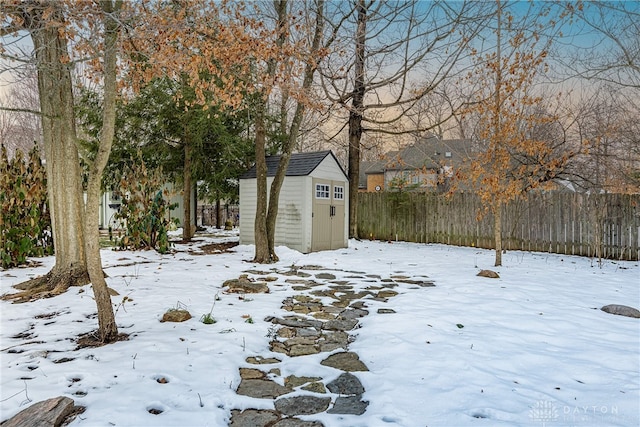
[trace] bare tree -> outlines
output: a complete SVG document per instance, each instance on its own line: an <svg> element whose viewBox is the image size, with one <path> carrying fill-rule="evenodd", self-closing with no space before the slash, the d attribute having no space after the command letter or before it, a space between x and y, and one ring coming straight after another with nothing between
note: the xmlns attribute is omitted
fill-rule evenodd
<svg viewBox="0 0 640 427"><path fill-rule="evenodd" d="M577 7L570 2L565 5L574 20L574 26L580 26L572 31L578 35L573 43L575 50L574 55L567 55L568 47L564 46L561 52L557 52L558 59L575 75L588 80L598 80L630 88L640 89L640 11L637 2L613 1L591 1L578 3Z"/></svg>
<svg viewBox="0 0 640 427"><path fill-rule="evenodd" d="M460 60L465 53L467 44L482 27L487 17L484 4L480 2L421 2L417 1L383 2L372 0L358 0L353 3L336 3L328 14L334 17L329 29L331 38L336 40L329 58L321 67L321 84L333 108L334 115L345 124L340 129L348 128L349 220L349 237L357 237L357 198L362 139L363 134L372 132L398 135L433 128L437 123L430 123L422 129L405 129L401 120L426 95L434 92L444 79L459 71Z"/></svg>

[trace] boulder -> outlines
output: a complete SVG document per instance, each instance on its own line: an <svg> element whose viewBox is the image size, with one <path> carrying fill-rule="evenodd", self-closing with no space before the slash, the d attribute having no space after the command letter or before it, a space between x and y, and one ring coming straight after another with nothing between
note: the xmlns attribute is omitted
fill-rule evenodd
<svg viewBox="0 0 640 427"><path fill-rule="evenodd" d="M33 404L6 421L2 422L2 427L59 427L65 422L67 418L74 410L74 400L60 395L59 397L53 398Z"/></svg>
<svg viewBox="0 0 640 427"><path fill-rule="evenodd" d="M500 278L499 274L497 272L490 270L481 270L477 275L477 276L489 278Z"/></svg>
<svg viewBox="0 0 640 427"><path fill-rule="evenodd" d="M607 313L617 315L629 317L634 318L640 318L640 310L628 306L615 304L610 305L602 306L601 310Z"/></svg>
<svg viewBox="0 0 640 427"><path fill-rule="evenodd" d="M171 309L166 312L163 316L160 322L183 322L192 318L191 314L187 310L179 309Z"/></svg>

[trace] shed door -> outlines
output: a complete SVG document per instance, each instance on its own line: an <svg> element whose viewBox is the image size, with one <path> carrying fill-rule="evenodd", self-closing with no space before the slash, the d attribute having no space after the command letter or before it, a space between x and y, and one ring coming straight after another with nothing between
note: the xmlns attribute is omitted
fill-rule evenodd
<svg viewBox="0 0 640 427"><path fill-rule="evenodd" d="M344 247L345 203L345 182L315 179L313 181L313 206L312 229L312 241L311 250L316 251L334 249Z"/></svg>

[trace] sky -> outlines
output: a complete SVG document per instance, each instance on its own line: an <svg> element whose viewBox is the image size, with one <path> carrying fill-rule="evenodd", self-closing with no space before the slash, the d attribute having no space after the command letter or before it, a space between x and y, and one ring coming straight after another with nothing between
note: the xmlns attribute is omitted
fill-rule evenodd
<svg viewBox="0 0 640 427"><path fill-rule="evenodd" d="M121 294L112 298L119 330L129 334L130 339L98 348L75 349L74 337L96 329L95 307L90 286L76 287L57 297L19 305L0 300L0 422L33 403L57 396L68 396L87 409L71 426L227 426L233 409L274 409L273 400L240 396L234 393L240 381L239 368L256 367L245 362L249 356L278 357L280 372L270 376L281 385L288 375L320 377L323 385L335 380L342 372L318 363L332 353L292 357L268 350L274 326L268 316L281 318L292 313L281 308L288 297L315 297L308 291L295 289L291 279L312 279L320 284L314 290L327 290L336 285L326 274L351 285L356 292L388 285L398 294L384 301L366 297L360 300L369 312L350 333L349 351L355 352L370 371L353 373L366 389L361 399L369 402L363 415L334 415L325 412L301 417L322 422L326 427L595 426L640 426L640 320L606 313L599 309L607 304L624 304L640 308L640 264L605 260L601 266L592 258L512 251L503 254L503 267L493 267L493 251L433 244L350 240L348 248L304 254L280 246L276 249L281 261L268 265L252 264L254 246L236 246L229 253L203 254L203 246L212 242L237 241L237 232L220 232L210 229L189 245L175 244L172 254L101 250L108 285ZM251 278L273 277L267 294L240 295L225 292L224 281L236 278L245 273ZM0 271L0 294L14 291L10 286L50 270L55 259L43 258L41 266ZM160 323L161 317L169 308L186 308L194 317L182 323ZM306 395L330 397L333 405L339 395L315 393L298 388L283 397ZM497 271L501 278L492 279L476 276L482 268ZM217 323L207 326L198 320L210 310ZM305 278L287 275L293 267L310 276ZM417 286L417 282L433 282L433 287ZM327 306L333 298L318 297Z"/></svg>

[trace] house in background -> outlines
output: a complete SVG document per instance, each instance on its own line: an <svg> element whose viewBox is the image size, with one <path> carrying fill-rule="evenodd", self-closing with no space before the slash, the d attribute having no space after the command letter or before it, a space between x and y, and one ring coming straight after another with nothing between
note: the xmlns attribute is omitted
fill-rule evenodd
<svg viewBox="0 0 640 427"><path fill-rule="evenodd" d="M375 162L364 162L361 167L359 186L360 191L372 192L396 189L402 186L409 186L423 190L434 190L445 191L448 186L447 182L453 175L456 168L472 155L471 142L463 139L444 140L432 135L428 135L417 142L400 150L387 153L383 159Z"/></svg>
<svg viewBox="0 0 640 427"><path fill-rule="evenodd" d="M120 192L114 191L106 191L101 194L99 213L99 227L102 229L108 229L110 226L113 230L124 228L121 220L116 219L116 213L119 211L122 201ZM163 190L168 189L170 195L168 201L169 204L177 204L176 208L172 209L169 213L170 217L169 220L177 219L178 223L178 228L182 226L184 218L183 200L181 188L176 189L174 185L169 183L164 185ZM191 197L191 224L195 226L197 210L195 201L197 196L196 186L194 184Z"/></svg>
<svg viewBox="0 0 640 427"><path fill-rule="evenodd" d="M348 233L348 179L347 175L331 151L308 152L292 154L280 192L275 234L275 246L283 245L304 253L347 247ZM255 166L240 177L240 217L239 221L240 233L240 244L254 244L254 225L256 209L257 185ZM280 156L267 156L267 186L270 187L280 161Z"/></svg>

